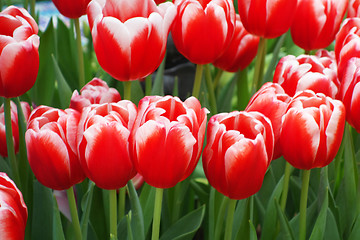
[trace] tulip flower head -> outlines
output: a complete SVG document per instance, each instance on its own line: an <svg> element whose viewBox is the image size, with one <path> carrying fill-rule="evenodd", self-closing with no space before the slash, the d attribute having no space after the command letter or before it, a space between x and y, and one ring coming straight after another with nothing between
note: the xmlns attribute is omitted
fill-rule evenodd
<svg viewBox="0 0 360 240"><path fill-rule="evenodd" d="M61 110L45 106L40 106L31 113L25 136L28 158L30 166L35 176L41 184L55 190L65 190L82 181L85 177L77 156L76 142L77 136L77 129L80 117L80 113L72 109Z"/></svg>
<svg viewBox="0 0 360 240"><path fill-rule="evenodd" d="M82 115L79 125L78 142L78 150L81 163L87 177L95 183L99 187L105 189L118 189L124 187L127 183L136 173L135 168L129 154L129 136L133 126L137 113L136 107L131 101L123 100L115 103L94 104L84 109Z"/></svg>
<svg viewBox="0 0 360 240"><path fill-rule="evenodd" d="M348 9L348 13L347 17L350 18L359 18L360 16L360 0L350 0L349 3Z"/></svg>
<svg viewBox="0 0 360 240"><path fill-rule="evenodd" d="M15 151L15 153L17 153L19 149L19 133L18 120L17 107L15 103L11 101L10 103L11 113L11 120L12 130L13 140ZM6 139L5 120L4 110L4 106L3 104L0 108L0 155L6 157L8 156L7 149ZM28 120L31 110L29 104L26 102L21 102L21 105L24 116L26 121Z"/></svg>
<svg viewBox="0 0 360 240"><path fill-rule="evenodd" d="M170 188L174 186L179 182L187 178L194 170L201 154L204 138L207 117L206 116L208 112L206 108L201 108L199 101L193 97L188 98L184 103L179 98L168 96L164 97L156 96L147 96L140 101L138 114L130 140L132 157L137 170L144 178L145 182L152 186L159 188Z"/></svg>
<svg viewBox="0 0 360 240"><path fill-rule="evenodd" d="M274 38L278 37L288 31L292 23L298 0L238 0L238 8L242 23L247 31L252 34L265 38Z"/></svg>
<svg viewBox="0 0 360 240"><path fill-rule="evenodd" d="M296 168L309 170L313 168L319 168L329 165L334 158L340 146L343 134L345 122L345 108L342 102L328 97L321 93L316 94L312 91L306 90L295 95L292 101L289 103L289 107L282 120L282 128L280 140L283 156L290 164Z"/></svg>
<svg viewBox="0 0 360 240"><path fill-rule="evenodd" d="M235 12L233 4L231 0L175 0L174 2L177 7L178 13L174 21L172 29L172 37L177 50L190 61L196 64L206 64L211 63L217 59L227 48L232 38L235 28Z"/></svg>
<svg viewBox="0 0 360 240"><path fill-rule="evenodd" d="M25 9L11 6L0 12L0 85L0 96L8 98L20 96L29 90L34 84L36 80L39 67L39 55L38 50L39 44L38 27L35 21Z"/></svg>
<svg viewBox="0 0 360 240"><path fill-rule="evenodd" d="M100 66L108 73L116 79L122 81L134 80L143 78L151 74L159 66L163 59L166 47L167 39L173 20L176 15L176 8L172 3L168 2L161 4L158 7L153 0L92 0L89 5L87 12L93 40L94 48Z"/></svg>
<svg viewBox="0 0 360 240"><path fill-rule="evenodd" d="M320 92L333 98L337 97L340 85L340 83L337 77L337 66L333 55L323 51L319 51L316 56L310 55L301 55L297 57L290 55L283 57L279 62L274 72L273 82L280 84L285 91L290 96L294 96L297 92L309 89L315 92Z"/></svg>
<svg viewBox="0 0 360 240"><path fill-rule="evenodd" d="M281 150L279 142L282 124L281 121L282 116L284 115L286 111L291 98L278 83L265 83L260 89L250 100L248 105L245 110L249 112L253 111L257 111L263 114L270 119L272 124L274 135L274 140L275 144L274 149L273 159L278 159L281 155Z"/></svg>
<svg viewBox="0 0 360 240"><path fill-rule="evenodd" d="M69 18L73 18L73 19L81 17L81 16L86 14L86 10L88 5L91 0L52 0L54 4L61 14Z"/></svg>
<svg viewBox="0 0 360 240"><path fill-rule="evenodd" d="M298 4L293 23L290 29L292 38L295 44L307 51L317 49L326 48L335 38L335 36L339 29L342 20L346 12L348 4L348 0L298 0Z"/></svg>
<svg viewBox="0 0 360 240"><path fill-rule="evenodd" d="M257 53L259 41L259 37L258 37L247 32L241 22L240 17L237 13L236 18L236 26L234 34L232 39L227 49L213 64L214 66L222 69L229 72L234 72L245 69L251 62L255 57Z"/></svg>
<svg viewBox="0 0 360 240"><path fill-rule="evenodd" d="M70 102L70 107L82 113L82 109L91 105L92 104L98 104L116 102L120 101L121 97L118 91L114 88L109 88L106 82L98 78L94 78L83 87L80 91L80 95L77 90L74 91Z"/></svg>
<svg viewBox="0 0 360 240"><path fill-rule="evenodd" d="M6 173L0 172L0 224L1 222L0 231L0 239L13 240L19 240L24 239L25 235L25 229L27 221L28 215L27 207L24 202L22 194L16 186L14 182L8 177Z"/></svg>
<svg viewBox="0 0 360 240"><path fill-rule="evenodd" d="M261 187L266 171L271 161L273 152L274 142L274 136L270 120L262 114L258 112L241 112L235 111L230 113L220 113L210 118L207 130L207 144L204 150L202 158L204 170L209 183L219 192L232 199L244 199L258 192Z"/></svg>

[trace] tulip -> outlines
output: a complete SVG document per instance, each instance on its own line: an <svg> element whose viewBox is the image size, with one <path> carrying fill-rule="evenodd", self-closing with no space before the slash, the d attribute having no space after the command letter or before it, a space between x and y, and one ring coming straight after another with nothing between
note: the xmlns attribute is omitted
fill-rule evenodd
<svg viewBox="0 0 360 240"><path fill-rule="evenodd" d="M252 34L265 38L274 38L278 37L288 31L292 23L296 9L297 4L298 0L261 0L263 1L255 0L238 0L238 8L242 23L247 31Z"/></svg>
<svg viewBox="0 0 360 240"><path fill-rule="evenodd" d="M52 0L54 4L61 14L69 18L73 18L73 19L81 17L81 16L86 14L86 10L88 5L91 0Z"/></svg>
<svg viewBox="0 0 360 240"><path fill-rule="evenodd" d="M204 138L207 116L207 108L201 108L200 103L196 98L192 97L183 102L178 98L169 96L164 97L156 96L148 96L139 101L139 107L138 114L130 140L132 157L137 171L143 176L146 183L157 188L170 188L174 186L179 182L187 178L194 170L201 154Z"/></svg>
<svg viewBox="0 0 360 240"><path fill-rule="evenodd" d="M174 21L172 29L172 35L174 43L178 51L190 61L196 64L206 64L211 63L214 61L225 51L231 40L235 29L235 11L232 1L228 0L209 0L205 1L201 0L175 0L174 2L177 7L178 13Z"/></svg>
<svg viewBox="0 0 360 240"><path fill-rule="evenodd" d="M298 0L298 4L293 23L291 27L291 35L295 44L307 51L317 49L326 48L335 38L335 36L339 29L342 20L346 12L348 4L348 0Z"/></svg>
<svg viewBox="0 0 360 240"><path fill-rule="evenodd" d="M281 155L281 150L280 146L279 141L281 130L281 118L285 113L287 109L288 105L291 100L291 97L285 93L284 89L278 84L274 83L265 83L260 89L250 100L248 105L245 110L249 112L253 111L257 111L263 114L271 120L274 136L274 153L272 159L278 159Z"/></svg>
<svg viewBox="0 0 360 240"><path fill-rule="evenodd" d="M320 92L333 98L337 97L340 83L337 77L337 68L334 56L325 51L318 51L316 56L304 55L297 57L290 55L283 57L279 62L274 72L273 82L280 84L285 91L290 96L294 96L297 92L309 89L317 93Z"/></svg>
<svg viewBox="0 0 360 240"><path fill-rule="evenodd" d="M23 240L25 236L25 228L28 216L28 212L22 194L16 186L14 182L5 174L7 173L0 172L0 221L1 225L0 230L0 239L13 240Z"/></svg>
<svg viewBox="0 0 360 240"><path fill-rule="evenodd" d="M348 12L347 17L350 18L360 17L360 7L359 9L360 4L360 0L351 0L349 1Z"/></svg>
<svg viewBox="0 0 360 240"><path fill-rule="evenodd" d="M335 44L335 48L334 48L336 59L339 64L340 61L340 57L342 48L353 38L351 36L355 35L360 36L360 18L347 18L344 22L336 36ZM346 61L349 60L348 58Z"/></svg>
<svg viewBox="0 0 360 240"><path fill-rule="evenodd" d="M70 102L70 107L82 113L82 109L91 105L92 104L98 104L116 102L120 101L121 99L119 92L113 88L109 88L106 82L98 78L94 78L83 87L80 91L81 95L79 94L77 90L74 91Z"/></svg>
<svg viewBox="0 0 360 240"><path fill-rule="evenodd" d="M19 133L18 120L17 107L15 103L11 101L11 122L13 139L15 152L16 154L19 150ZM6 140L5 121L4 106L3 104L0 108L0 155L4 157L8 156ZM25 120L28 120L31 110L29 104L26 102L21 102L21 104L22 110L24 114Z"/></svg>
<svg viewBox="0 0 360 240"><path fill-rule="evenodd" d="M272 158L274 142L274 136L270 120L262 114L257 112L241 112L235 111L230 113L220 113L210 118L207 130L207 143L202 157L205 174L211 185L219 192L232 199L244 199L258 192L261 187L266 171Z"/></svg>
<svg viewBox="0 0 360 240"><path fill-rule="evenodd" d="M234 72L245 69L252 61L255 57L257 52L259 41L259 37L258 37L247 32L241 22L240 17L237 13L236 18L236 25L234 35L227 49L213 64L214 66L229 72Z"/></svg>
<svg viewBox="0 0 360 240"><path fill-rule="evenodd" d="M289 107L282 120L282 129L280 137L280 142L284 158L295 168L309 170L313 168L320 168L328 165L334 158L341 144L345 122L345 108L342 102L328 97L321 93L316 94L312 91L309 90L297 93L292 100L289 104Z"/></svg>
<svg viewBox="0 0 360 240"><path fill-rule="evenodd" d="M344 70L343 77L341 80L340 97L345 106L346 110L346 119L351 126L355 128L360 133L360 120L359 115L360 103L359 101L360 97L360 93L359 89L360 85L360 58L351 58L348 62Z"/></svg>
<svg viewBox="0 0 360 240"><path fill-rule="evenodd" d="M95 183L99 187L105 189L112 190L124 187L127 183L136 173L135 168L129 154L129 142L128 138L133 127L137 112L136 106L128 100L123 100L117 103L105 103L99 105L95 104L88 107L83 110L81 119L79 125L79 131L78 148L80 161L87 177Z"/></svg>
<svg viewBox="0 0 360 240"><path fill-rule="evenodd" d="M45 106L40 106L31 113L25 136L28 158L30 166L35 176L41 184L52 189L59 190L63 190L68 189L74 185L81 182L85 177L77 156L76 144L77 134L77 128L80 117L80 113L72 109L61 110Z"/></svg>
<svg viewBox="0 0 360 240"><path fill-rule="evenodd" d="M38 27L35 21L25 9L11 6L0 12L0 26L1 30L0 35L0 96L7 98L16 97L21 95L28 91L34 84L37 76L39 65L39 55L38 50L39 44Z"/></svg>
<svg viewBox="0 0 360 240"><path fill-rule="evenodd" d="M116 79L122 81L133 80L143 78L151 74L159 66L163 59L165 52L167 39L171 25L176 14L176 8L172 3L168 2L161 4L158 7L153 0L94 0L89 4L87 12L93 40L95 52L100 65L103 69Z"/></svg>

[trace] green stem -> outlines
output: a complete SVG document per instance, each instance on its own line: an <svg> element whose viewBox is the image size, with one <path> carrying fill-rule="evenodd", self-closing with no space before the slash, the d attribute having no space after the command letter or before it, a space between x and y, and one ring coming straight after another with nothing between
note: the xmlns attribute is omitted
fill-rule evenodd
<svg viewBox="0 0 360 240"><path fill-rule="evenodd" d="M124 83L124 99L129 100L131 100L131 86L132 82L130 81L126 81L122 82Z"/></svg>
<svg viewBox="0 0 360 240"><path fill-rule="evenodd" d="M300 217L299 234L299 240L305 240L306 238L306 219L307 201L308 193L310 174L310 170L305 170L303 171L302 182L301 194L300 205L300 214L299 219Z"/></svg>
<svg viewBox="0 0 360 240"><path fill-rule="evenodd" d="M219 83L219 82L224 71L222 69L218 69L218 71L214 79L214 83L213 86L214 84L214 89L216 89L218 87Z"/></svg>
<svg viewBox="0 0 360 240"><path fill-rule="evenodd" d="M202 77L204 65L198 64L197 63L196 70L195 78L194 82L192 95L196 98L199 98Z"/></svg>
<svg viewBox="0 0 360 240"><path fill-rule="evenodd" d="M309 50L305 50L305 55L310 55L311 53L311 51Z"/></svg>
<svg viewBox="0 0 360 240"><path fill-rule="evenodd" d="M264 38L260 38L259 46L258 49L258 53L255 64L253 83L253 93L255 93L260 87L260 86L262 83L264 72L264 67L266 52L266 39Z"/></svg>
<svg viewBox="0 0 360 240"><path fill-rule="evenodd" d="M73 20L75 21L74 22L76 34L77 49L78 61L78 65L79 83L79 89L81 89L85 84L85 77L84 66L83 51L81 37L80 23L79 18L77 18Z"/></svg>
<svg viewBox="0 0 360 240"><path fill-rule="evenodd" d="M145 84L145 94L146 96L150 96L152 91L152 75L150 75L146 77Z"/></svg>
<svg viewBox="0 0 360 240"><path fill-rule="evenodd" d="M6 134L7 151L11 166L12 170L13 179L15 183L20 190L22 190L19 173L18 170L17 160L16 159L14 146L12 130L11 111L11 102L10 98L5 98L4 101L5 124Z"/></svg>
<svg viewBox="0 0 360 240"><path fill-rule="evenodd" d="M221 236L223 225L223 220L225 215L226 209L227 206L230 199L227 197L223 196L223 199L220 206L216 222L215 228L215 232L214 236L215 236L214 240L219 240Z"/></svg>
<svg viewBox="0 0 360 240"><path fill-rule="evenodd" d="M82 238L81 230L78 215L77 210L77 206L75 198L74 193L73 187L71 187L65 191L67 191L67 193L70 210L72 220L72 224L74 229L75 237L76 240L81 240Z"/></svg>
<svg viewBox="0 0 360 240"><path fill-rule="evenodd" d="M163 193L163 189L161 188L156 188L155 202L153 219L152 236L151 240L157 240L159 239L160 227L160 222L162 205Z"/></svg>
<svg viewBox="0 0 360 240"><path fill-rule="evenodd" d="M249 101L250 95L249 91L247 74L248 74L247 68L243 69L245 70L240 70L237 74L237 98L238 96L237 110L244 110L246 107Z"/></svg>
<svg viewBox="0 0 360 240"><path fill-rule="evenodd" d="M232 199L230 199L228 203L228 209L226 221L225 236L224 240L231 240L232 234L232 230L234 217L234 213L237 201L238 200Z"/></svg>
<svg viewBox="0 0 360 240"><path fill-rule="evenodd" d="M285 211L286 205L288 193L289 187L289 182L292 169L292 166L286 160L285 169L284 178L283 189L281 197L281 201L280 206L284 213Z"/></svg>
<svg viewBox="0 0 360 240"><path fill-rule="evenodd" d="M126 187L122 187L124 188L120 188L119 191L118 208L118 219L120 219L125 216L125 205L126 191Z"/></svg>
<svg viewBox="0 0 360 240"><path fill-rule="evenodd" d="M206 63L205 68L205 75L206 83L208 90L209 95L210 107L211 113L212 115L217 114L217 106L216 99L214 91L213 81L212 80L210 68L208 63L207 65Z"/></svg>
<svg viewBox="0 0 360 240"><path fill-rule="evenodd" d="M36 19L36 15L35 10L36 0L31 0L30 5L30 13L33 18Z"/></svg>
<svg viewBox="0 0 360 240"><path fill-rule="evenodd" d="M117 209L116 211L117 205L117 196L116 189L112 190L109 190L109 201L110 219L110 240L117 239Z"/></svg>

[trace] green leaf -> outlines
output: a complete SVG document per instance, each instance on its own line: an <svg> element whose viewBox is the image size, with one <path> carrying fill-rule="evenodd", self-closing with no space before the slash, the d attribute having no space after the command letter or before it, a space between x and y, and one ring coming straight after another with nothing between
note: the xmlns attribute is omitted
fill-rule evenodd
<svg viewBox="0 0 360 240"><path fill-rule="evenodd" d="M324 200L322 204L321 210L317 219L310 237L310 240L312 240L323 239L326 226L327 213L328 207L328 187L326 187L326 192Z"/></svg>
<svg viewBox="0 0 360 240"><path fill-rule="evenodd" d="M81 230L83 239L87 239L88 225L90 217L90 213L92 202L93 194L95 183L89 180L88 189L87 191L82 198L81 204L81 208L83 213L81 219Z"/></svg>
<svg viewBox="0 0 360 240"><path fill-rule="evenodd" d="M153 85L151 94L154 95L158 95L163 96L164 94L164 86L163 81L166 58L166 55L165 55L163 60L158 69L157 70L155 79Z"/></svg>
<svg viewBox="0 0 360 240"><path fill-rule="evenodd" d="M334 215L330 209L328 209L327 217L326 222L326 227L324 235L324 239L329 240L339 240L341 239L339 233L337 223L335 218ZM357 239L359 239L358 237Z"/></svg>
<svg viewBox="0 0 360 240"><path fill-rule="evenodd" d="M232 109L232 100L236 83L236 79L235 74L232 79L223 87L217 99L218 112L230 112Z"/></svg>
<svg viewBox="0 0 360 240"><path fill-rule="evenodd" d="M140 83L139 80L135 80L137 81L132 81L131 92L131 100L134 104L138 104L139 101L144 97L144 93L143 91Z"/></svg>
<svg viewBox="0 0 360 240"><path fill-rule="evenodd" d="M276 39L276 44L274 49L272 52L272 57L271 61L268 66L266 73L264 77L265 82L271 82L273 77L273 73L279 60L279 54L282 47L285 41L287 35L291 35L289 33L285 33L280 37Z"/></svg>
<svg viewBox="0 0 360 240"><path fill-rule="evenodd" d="M190 239L194 236L196 232L200 227L204 217L205 211L205 205L202 206L189 213L180 219L174 224L161 236L160 240L171 240Z"/></svg>
<svg viewBox="0 0 360 240"><path fill-rule="evenodd" d="M131 180L130 180L127 185L128 187L129 195L131 206L131 223L130 225L132 234L130 234L134 239L141 240L145 239L144 223L144 219L142 210L138 196L134 186Z"/></svg>
<svg viewBox="0 0 360 240"><path fill-rule="evenodd" d="M33 224L32 231L32 239L52 239L53 235L53 230L52 232L53 227L54 201L53 197L52 190L42 185L38 181L34 181L34 186L33 217Z"/></svg>
<svg viewBox="0 0 360 240"><path fill-rule="evenodd" d="M57 83L58 90L60 94L59 96L60 98L61 108L63 108L64 109L69 107L70 103L71 95L72 97L72 92L69 86L64 78L60 69L54 56L52 54L52 59L54 67L55 72L55 76Z"/></svg>
<svg viewBox="0 0 360 240"><path fill-rule="evenodd" d="M360 239L360 214L359 214L356 219L354 226L353 225L352 230L349 237L349 240L356 240Z"/></svg>
<svg viewBox="0 0 360 240"><path fill-rule="evenodd" d="M61 219L60 214L56 200L55 196L53 196L53 203L54 201L53 208L53 238L51 239L56 240L65 240L64 232L63 231Z"/></svg>
<svg viewBox="0 0 360 240"><path fill-rule="evenodd" d="M257 237L257 233L255 228L251 220L249 220L250 230L250 240L255 240L259 239Z"/></svg>
<svg viewBox="0 0 360 240"><path fill-rule="evenodd" d="M41 104L49 106L51 105L54 93L55 85L55 77L53 69L51 65L49 67L49 63L53 60L51 60L51 55L54 54L56 55L56 51L55 30L53 24L53 20L51 19L44 33L40 36L39 57L39 69L37 79L31 91L31 98L35 103L37 105L41 105Z"/></svg>
<svg viewBox="0 0 360 240"><path fill-rule="evenodd" d="M144 222L144 230L146 236L150 228L153 216L155 199L155 188L154 188L149 185L145 183L144 184L139 198L141 206L143 210Z"/></svg>
<svg viewBox="0 0 360 240"><path fill-rule="evenodd" d="M289 222L287 219L278 202L275 198L273 201L275 202L277 212L279 217L280 223L281 226L285 233L285 239L290 239L294 240L294 234Z"/></svg>

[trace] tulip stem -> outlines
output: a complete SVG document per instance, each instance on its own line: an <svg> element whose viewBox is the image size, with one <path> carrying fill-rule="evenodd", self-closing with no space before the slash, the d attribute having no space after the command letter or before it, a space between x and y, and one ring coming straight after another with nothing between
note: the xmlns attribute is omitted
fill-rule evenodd
<svg viewBox="0 0 360 240"><path fill-rule="evenodd" d="M78 65L79 83L79 89L81 89L85 84L85 77L84 66L83 51L81 37L80 23L79 18L77 18L73 20L75 21L74 22L76 34L77 49L78 61Z"/></svg>
<svg viewBox="0 0 360 240"><path fill-rule="evenodd" d="M266 39L261 37L260 40L258 50L258 54L256 59L254 72L253 85L253 90L252 92L254 93L259 89L261 84L262 84L264 72L265 59L266 53Z"/></svg>
<svg viewBox="0 0 360 240"><path fill-rule="evenodd" d="M212 80L210 68L208 63L207 65L206 63L205 68L205 77L206 83L208 90L210 103L210 107L211 113L212 115L217 114L217 104L215 95L214 90L213 82Z"/></svg>
<svg viewBox="0 0 360 240"><path fill-rule="evenodd" d="M218 69L217 73L214 79L214 82L213 86L214 84L214 89L215 89L217 88L222 75L224 71L222 69Z"/></svg>
<svg viewBox="0 0 360 240"><path fill-rule="evenodd" d="M284 213L285 211L286 205L288 193L289 187L289 182L292 169L292 166L286 161L285 167L284 180L283 185L283 189L281 197L281 201L280 206Z"/></svg>
<svg viewBox="0 0 360 240"><path fill-rule="evenodd" d="M77 210L77 206L73 187L70 187L70 188L66 190L69 204L70 212L71 213L72 225L74 229L75 234L75 238L76 240L80 240L82 239L82 235L79 220Z"/></svg>
<svg viewBox="0 0 360 240"><path fill-rule="evenodd" d="M145 84L145 94L146 96L150 96L152 92L152 75L150 75L146 77Z"/></svg>
<svg viewBox="0 0 360 240"><path fill-rule="evenodd" d="M229 199L228 197L223 196L223 200L222 201L219 209L217 218L215 227L214 240L219 240L221 236L223 225L224 218L226 210L226 207L230 204L228 203Z"/></svg>
<svg viewBox="0 0 360 240"><path fill-rule="evenodd" d="M231 240L232 234L233 222L234 218L234 214L237 201L238 200L232 199L230 199L228 203L228 209L226 221L225 236L224 240Z"/></svg>
<svg viewBox="0 0 360 240"><path fill-rule="evenodd" d="M154 209L153 221L152 234L152 240L157 240L159 239L160 227L161 209L162 207L163 189L162 188L156 188L155 202Z"/></svg>
<svg viewBox="0 0 360 240"><path fill-rule="evenodd" d="M201 82L202 78L204 65L200 64L197 64L196 69L195 78L194 82L192 95L196 98L199 98L200 90L201 86Z"/></svg>
<svg viewBox="0 0 360 240"><path fill-rule="evenodd" d="M12 176L15 183L20 190L22 190L21 185L17 162L16 158L15 153L13 138L12 124L11 117L11 102L10 98L5 98L4 101L5 124L6 134L6 140L8 157L10 161L10 163L12 170Z"/></svg>
<svg viewBox="0 0 360 240"><path fill-rule="evenodd" d="M122 187L124 188L120 188L119 191L118 208L118 215L119 213L118 219L120 219L125 216L125 203L126 191L126 187Z"/></svg>
<svg viewBox="0 0 360 240"><path fill-rule="evenodd" d="M247 74L247 68L243 69L245 70L239 70L237 74L237 95L238 99L237 106L237 110L244 110L246 107L249 101L250 96L249 93L248 81Z"/></svg>
<svg viewBox="0 0 360 240"><path fill-rule="evenodd" d="M131 100L131 86L132 82L130 81L126 81L122 82L124 83L124 99L127 100Z"/></svg>
<svg viewBox="0 0 360 240"><path fill-rule="evenodd" d="M30 3L30 13L33 18L36 19L36 15L35 10L36 0L31 0Z"/></svg>
<svg viewBox="0 0 360 240"><path fill-rule="evenodd" d="M300 217L299 234L299 240L305 240L306 238L306 219L307 201L308 193L310 174L310 170L305 170L303 171L302 182L301 194L300 205L300 214L299 219Z"/></svg>
<svg viewBox="0 0 360 240"><path fill-rule="evenodd" d="M109 200L110 218L110 240L117 239L117 209L116 211L117 205L117 194L116 189L112 190L109 190Z"/></svg>

